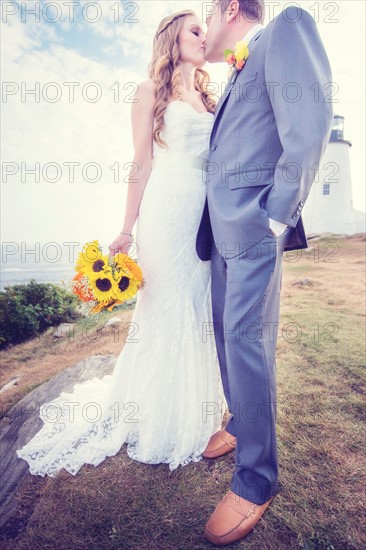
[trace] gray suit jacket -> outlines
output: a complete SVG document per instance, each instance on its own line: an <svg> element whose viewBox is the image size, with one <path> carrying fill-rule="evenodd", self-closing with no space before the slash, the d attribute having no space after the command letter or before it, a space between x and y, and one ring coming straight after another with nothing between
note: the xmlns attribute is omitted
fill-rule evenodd
<svg viewBox="0 0 366 550"><path fill-rule="evenodd" d="M210 152L206 171L207 198L197 236L196 245L197 254L203 260L210 260L212 240L225 258L234 256L250 245L259 242L269 231L269 217L292 227L285 250L307 248L307 243L301 217L301 212L319 167L320 161L328 142L333 119L332 98L332 73L327 56L313 18L305 11L296 7L289 7L258 33L249 43L249 58L241 71L236 71L217 105L210 143Z"/></svg>

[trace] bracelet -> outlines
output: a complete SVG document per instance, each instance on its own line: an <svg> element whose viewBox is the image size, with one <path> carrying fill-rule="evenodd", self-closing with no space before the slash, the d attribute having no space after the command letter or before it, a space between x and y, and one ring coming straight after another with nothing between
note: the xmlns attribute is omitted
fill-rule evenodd
<svg viewBox="0 0 366 550"><path fill-rule="evenodd" d="M124 231L120 232L120 234L125 234L131 236L132 236L132 234L127 232L122 232Z"/></svg>

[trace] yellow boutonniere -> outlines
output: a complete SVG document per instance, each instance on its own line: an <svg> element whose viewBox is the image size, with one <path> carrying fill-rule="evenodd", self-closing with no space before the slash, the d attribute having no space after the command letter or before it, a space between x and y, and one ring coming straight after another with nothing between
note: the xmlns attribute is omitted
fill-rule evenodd
<svg viewBox="0 0 366 550"><path fill-rule="evenodd" d="M233 70L234 66L239 72L244 66L249 56L249 52L248 45L242 41L238 41L235 47L235 51L228 49L224 50L224 55L226 62L230 65Z"/></svg>

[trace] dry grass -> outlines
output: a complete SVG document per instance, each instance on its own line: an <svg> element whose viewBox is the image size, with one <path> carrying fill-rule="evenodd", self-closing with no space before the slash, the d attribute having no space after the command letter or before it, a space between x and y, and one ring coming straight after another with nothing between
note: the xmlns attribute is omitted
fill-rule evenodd
<svg viewBox="0 0 366 550"><path fill-rule="evenodd" d="M251 536L230 548L254 550L290 549L349 550L366 548L365 501L366 474L364 425L366 402L366 388L364 368L364 337L365 331L363 301L365 264L363 252L365 244L365 237L319 240L319 259L330 258L327 243L340 245L334 263L314 260L314 252L303 252L299 262L285 261L282 300L282 310L278 347L278 440L282 489ZM234 465L234 452L219 460L203 460L170 473L167 465L145 465L129 460L124 445L117 455L107 459L97 467L85 465L75 477L62 471L55 479L28 476L20 487L17 524L23 527L16 538L10 539L11 532L5 533L2 548L10 550L40 549L91 550L117 549L136 550L196 550L213 548L202 536L203 527L214 507L228 489ZM56 347L39 349L24 365L31 365L40 380L58 371L49 369L63 368L93 353L117 353L122 343L112 344L110 340L100 340L94 347L58 342ZM8 364L16 364L15 347ZM297 322L297 334L292 330L288 324Z"/></svg>

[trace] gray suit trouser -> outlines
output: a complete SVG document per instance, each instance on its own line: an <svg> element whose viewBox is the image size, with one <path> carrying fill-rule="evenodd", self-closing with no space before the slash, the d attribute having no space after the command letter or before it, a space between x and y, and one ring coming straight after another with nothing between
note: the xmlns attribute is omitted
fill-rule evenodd
<svg viewBox="0 0 366 550"><path fill-rule="evenodd" d="M244 498L259 505L265 502L278 491L278 468L276 434L276 377L275 356L279 316L279 303L282 275L282 255L291 228L277 238L270 232L257 243L248 247L236 256L227 259L213 243L211 259L212 279L212 302L215 337L224 391L231 417L225 429L237 438L235 457L236 463L230 490Z"/></svg>

